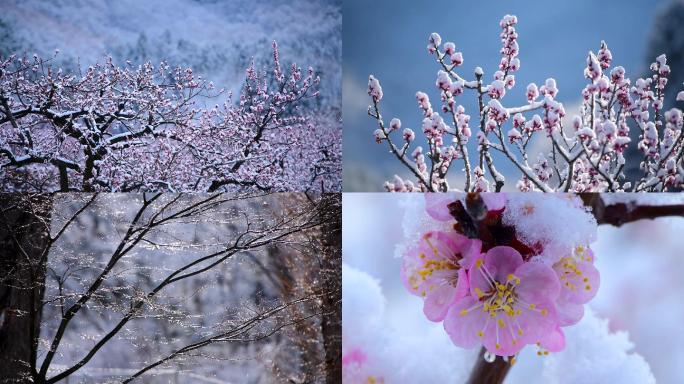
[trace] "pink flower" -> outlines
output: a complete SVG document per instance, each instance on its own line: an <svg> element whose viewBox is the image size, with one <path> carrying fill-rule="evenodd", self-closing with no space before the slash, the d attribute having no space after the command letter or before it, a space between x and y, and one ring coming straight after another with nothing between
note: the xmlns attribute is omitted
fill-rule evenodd
<svg viewBox="0 0 684 384"><path fill-rule="evenodd" d="M349 383L380 384L384 383L384 379L382 376L378 376L375 368L373 364L369 364L369 360L367 354L360 348L354 348L343 353L342 362L342 382Z"/></svg>
<svg viewBox="0 0 684 384"><path fill-rule="evenodd" d="M343 355L342 360L342 365L345 366L356 364L360 365L366 362L367 358L366 354L359 348L354 348Z"/></svg>
<svg viewBox="0 0 684 384"><path fill-rule="evenodd" d="M554 303L560 293L560 285L553 269L541 263L533 262L523 262L522 256L515 249L505 246L491 248L483 257L478 258L468 273L470 294L461 298L450 308L444 321L444 327L454 344L466 348L470 348L480 344L493 353L500 356L508 356L516 354L527 344L548 345L555 348L559 344L557 330L558 322Z"/></svg>
<svg viewBox="0 0 684 384"><path fill-rule="evenodd" d="M557 275L561 285L561 290L557 302L557 306L560 326L565 326L575 324L583 317L584 311L584 304L591 300L596 294L600 284L600 274L593 264L595 259L593 253L590 248L582 246L578 246L570 256L563 257L552 266Z"/></svg>
<svg viewBox="0 0 684 384"><path fill-rule="evenodd" d="M420 242L416 248L412 249L404 256L401 271L402 280L406 288L413 294L425 298L424 305L424 313L429 320L437 322L443 320L450 306L458 299L466 295L468 291L468 282L463 268L473 263L480 254L481 244L480 240L471 240L457 233L429 232L423 235Z"/></svg>

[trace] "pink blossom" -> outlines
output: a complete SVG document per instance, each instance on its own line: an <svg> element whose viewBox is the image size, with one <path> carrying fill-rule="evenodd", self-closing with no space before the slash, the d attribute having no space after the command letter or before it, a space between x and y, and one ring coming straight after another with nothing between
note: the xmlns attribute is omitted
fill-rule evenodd
<svg viewBox="0 0 684 384"><path fill-rule="evenodd" d="M428 52L432 54L433 53L437 50L441 43L441 36L437 33L432 33L429 38L428 44L427 46Z"/></svg>
<svg viewBox="0 0 684 384"><path fill-rule="evenodd" d="M378 364L373 364L366 353L362 348L357 347L344 351L342 357L342 382L353 384L359 383L368 384L384 384L384 379L377 370L375 366Z"/></svg>
<svg viewBox="0 0 684 384"><path fill-rule="evenodd" d="M507 136L508 138L511 143L515 142L513 141L521 140L522 138L522 136L519 130L515 128L512 128L508 131Z"/></svg>
<svg viewBox="0 0 684 384"><path fill-rule="evenodd" d="M450 308L444 321L444 327L454 344L468 349L481 343L489 351L500 356L516 355L526 344L544 343L553 345L557 343L549 339L557 328L557 317L554 303L560 292L560 285L554 271L543 263L523 262L522 256L513 248L505 246L491 248L483 257L478 258L468 273L470 294L459 299Z"/></svg>
<svg viewBox="0 0 684 384"><path fill-rule="evenodd" d="M372 75L369 76L368 89L368 93L373 99L373 100L377 102L381 100L383 96L383 93L382 88L378 79L377 79Z"/></svg>
<svg viewBox="0 0 684 384"><path fill-rule="evenodd" d="M459 66L463 64L463 56L461 52L456 52L450 56L451 63L455 66Z"/></svg>
<svg viewBox="0 0 684 384"><path fill-rule="evenodd" d="M539 92L537 87L535 83L530 83L527 87L527 98L529 102L534 102L539 95Z"/></svg>
<svg viewBox="0 0 684 384"><path fill-rule="evenodd" d="M570 255L562 258L552 266L557 275L561 285L560 294L557 301L559 322L561 326L571 325L577 323L582 317L584 313L584 304L591 300L596 294L600 284L600 276L598 271L594 265L595 258L591 249L584 246L577 246Z"/></svg>
<svg viewBox="0 0 684 384"><path fill-rule="evenodd" d="M403 131L403 139L408 143L412 142L415 138L415 133L409 128L405 128Z"/></svg>
<svg viewBox="0 0 684 384"><path fill-rule="evenodd" d="M479 255L481 244L479 240L471 240L457 233L429 232L423 235L418 246L412 249L404 256L402 266L402 281L407 289L413 294L425 298L424 307L424 312L427 318L432 321L442 321L452 303L467 294L468 284L464 268Z"/></svg>

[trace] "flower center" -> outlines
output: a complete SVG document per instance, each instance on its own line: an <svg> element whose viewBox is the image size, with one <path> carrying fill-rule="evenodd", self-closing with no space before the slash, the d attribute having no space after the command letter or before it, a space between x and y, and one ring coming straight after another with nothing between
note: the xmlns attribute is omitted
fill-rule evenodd
<svg viewBox="0 0 684 384"><path fill-rule="evenodd" d="M482 329L477 332L477 336L484 337L484 333L488 326L491 319L496 322L495 331L496 344L495 345L496 349L501 349L500 338L500 331L510 333L512 344L516 345L519 337L523 336L524 332L517 319L522 313L523 309L533 312L539 313L543 316L548 315L548 310L544 308L537 308L537 305L533 303L527 303L516 294L515 290L521 283L521 279L513 274L508 274L505 283L497 281L485 266L482 259L477 260L474 269L478 271L472 273L481 273L490 288L484 291L477 286L474 290L478 298L478 303L471 308L461 310L459 315L464 316L471 311L479 309L488 314L487 319Z"/></svg>

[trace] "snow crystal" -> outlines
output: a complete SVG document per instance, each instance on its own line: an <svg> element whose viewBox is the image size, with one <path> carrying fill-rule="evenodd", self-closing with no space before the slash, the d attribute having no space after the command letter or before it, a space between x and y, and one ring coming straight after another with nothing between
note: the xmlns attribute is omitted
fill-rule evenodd
<svg viewBox="0 0 684 384"><path fill-rule="evenodd" d="M342 271L343 281L343 300L354 305L344 305L342 309L343 322L346 328L348 328L360 331L367 328L377 327L381 325L380 316L384 311L385 305L385 299L383 295L378 281L366 273L355 269L343 263Z"/></svg>
<svg viewBox="0 0 684 384"><path fill-rule="evenodd" d="M343 350L361 349L368 358L368 371L382 377L386 383L445 382L465 382L476 359L477 350L466 350L454 346L444 332L440 324L431 323L424 318L420 309L421 301L416 298L406 303L407 310L400 318L394 317L393 322L389 321L384 311L385 301L382 290L378 282L366 273L343 264ZM426 370L427 365L432 369Z"/></svg>
<svg viewBox="0 0 684 384"><path fill-rule="evenodd" d="M542 373L543 381L561 384L568 383L582 383L586 384L614 382L624 384L647 384L656 382L648 364L640 354L630 352L634 347L626 332L609 333L608 321L598 317L588 308L584 317L578 325L566 328L566 336L567 344L565 350L550 355L545 361Z"/></svg>
<svg viewBox="0 0 684 384"><path fill-rule="evenodd" d="M580 199L570 194L545 195L541 197L535 194L519 193L507 194L508 199L503 216L504 224L515 226L520 240L530 246L536 243L544 244L544 250L540 257L546 263L553 263L579 245L587 245L596 240L597 224L595 218L588 212L584 208Z"/></svg>
<svg viewBox="0 0 684 384"><path fill-rule="evenodd" d="M605 193L601 195L604 204L611 205L623 203L626 204L638 204L642 206L656 206L663 205L684 204L684 194L678 193L651 193L643 194L621 193Z"/></svg>

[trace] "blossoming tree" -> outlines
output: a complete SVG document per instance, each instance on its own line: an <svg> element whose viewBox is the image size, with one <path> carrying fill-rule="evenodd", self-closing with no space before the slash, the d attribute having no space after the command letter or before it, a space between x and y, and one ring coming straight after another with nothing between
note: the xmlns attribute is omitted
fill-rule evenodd
<svg viewBox="0 0 684 384"><path fill-rule="evenodd" d="M433 107L426 92L416 92L416 98L423 117L421 129L426 146L413 146L417 134L411 128L404 128L400 135L395 133L403 127L400 119L394 118L386 125L379 108L383 93L379 80L371 75L368 84L368 93L372 101L367 113L379 124L373 135L378 144L385 142L391 152L410 172L415 180L405 180L398 176L384 185L388 191L446 191L451 189L447 176L457 163L461 163L465 180L464 191L501 191L506 180L496 167L493 153L498 153L521 173L515 187L520 190L592 192L609 191L662 191L679 188L684 184L683 141L684 120L680 108L664 111L664 90L670 71L665 55L659 56L651 66L652 76L631 81L622 66L612 67L612 54L604 41L597 52L588 52L584 74L588 81L581 94L583 102L578 114L572 117L569 123L563 119L567 115L563 105L555 99L559 91L555 79L549 78L540 87L533 82L526 87L527 104L519 106L505 106L504 97L516 85L515 74L520 68L518 36L515 27L518 21L515 16L505 15L500 22L502 43L500 64L489 81L481 67L475 67L473 80L468 80L457 71L465 59L452 42L443 43L438 33L430 34L427 48L441 66L435 84L441 95L441 113ZM471 90L477 99L476 132L477 156L469 154L467 145L473 134L469 113L457 102L460 96ZM531 159L531 144L537 136L546 141L547 151L540 153L537 159ZM639 161L640 177L634 180L628 178L624 171L627 161ZM635 144L643 158L625 158L625 150ZM638 142L633 144L629 134L632 128L640 131ZM676 101L684 101L684 90L676 96Z"/></svg>
<svg viewBox="0 0 684 384"><path fill-rule="evenodd" d="M172 68L165 61L155 68L150 62L136 67L128 63L122 67L115 65L110 57L78 74L71 74L52 66L49 59L10 56L0 60L0 173L3 191L148 191L152 190L191 191L267 190L328 191L339 189L340 135L336 122L307 106L307 99L316 97L319 79L311 68L304 71L294 64L287 70L281 68L277 45L274 41L271 71L260 71L252 64L247 70L244 88L235 104L230 99L221 106L205 107L207 100L224 92L188 68Z"/></svg>

